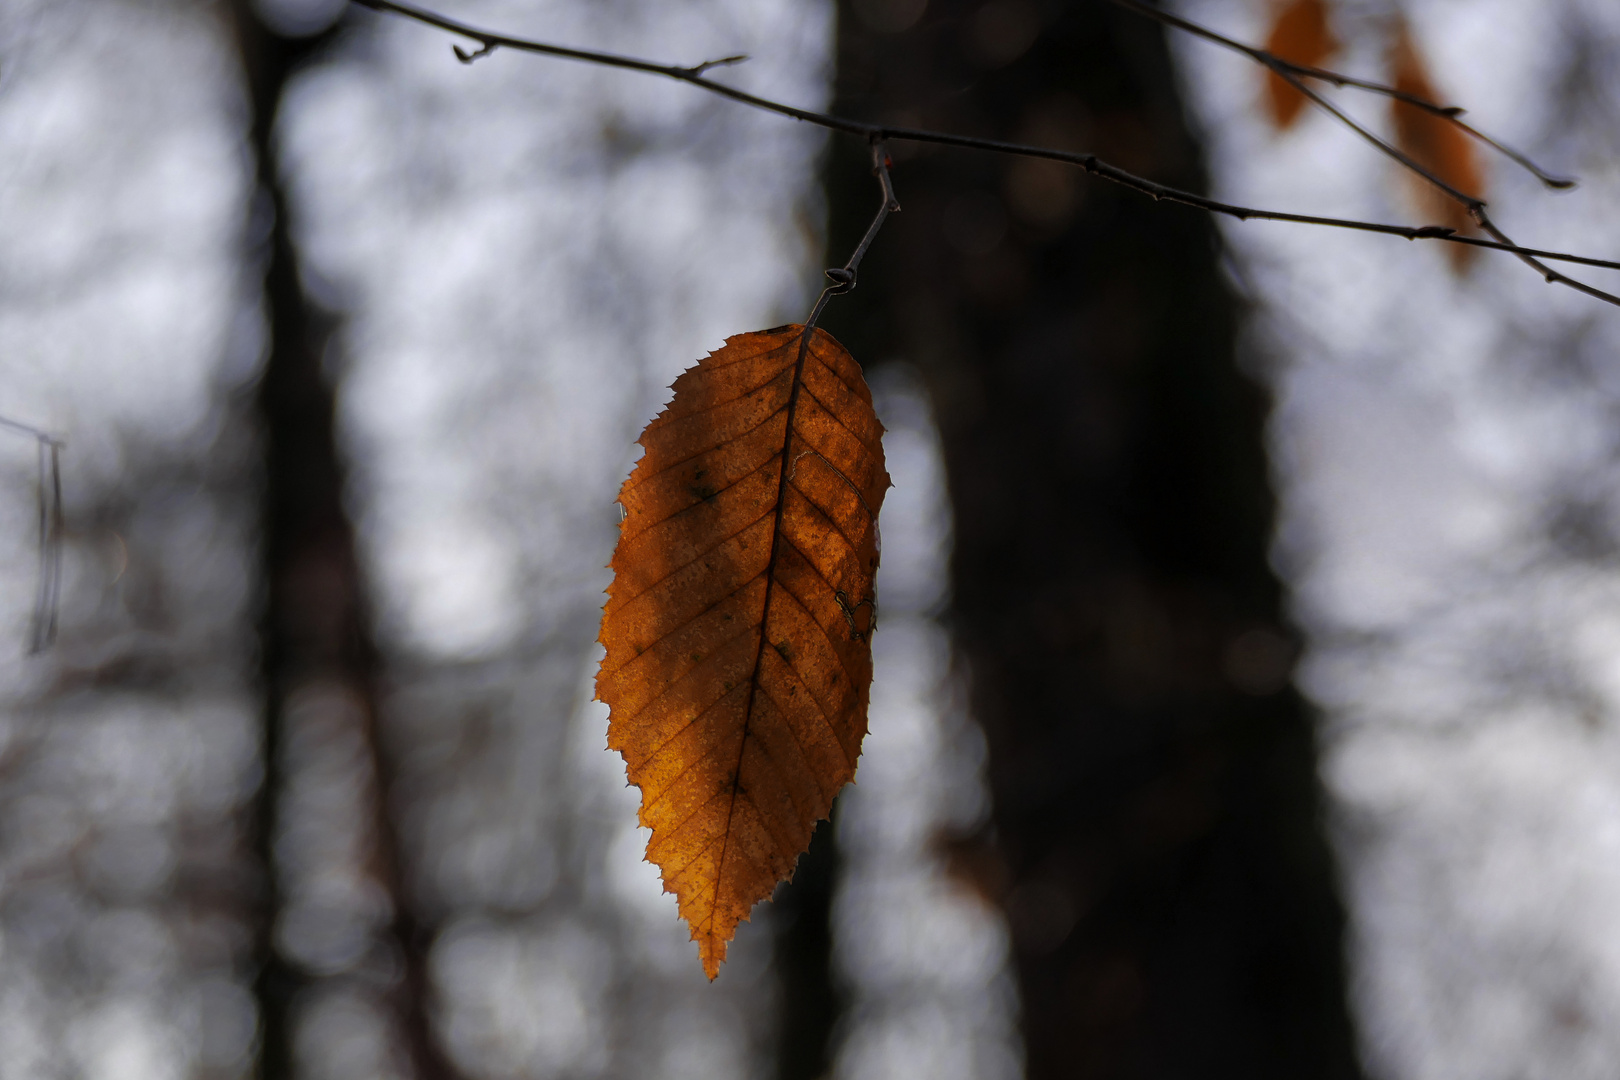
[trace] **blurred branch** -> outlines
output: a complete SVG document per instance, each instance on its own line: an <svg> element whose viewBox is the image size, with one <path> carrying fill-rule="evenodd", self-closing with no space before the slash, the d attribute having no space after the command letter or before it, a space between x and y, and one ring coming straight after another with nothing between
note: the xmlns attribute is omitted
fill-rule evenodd
<svg viewBox="0 0 1620 1080"><path fill-rule="evenodd" d="M38 584L32 624L30 653L40 653L55 643L57 633L64 527L60 462L61 442L43 433L36 433L38 453L38 538L39 560ZM17 426L6 420L6 426Z"/></svg>
<svg viewBox="0 0 1620 1080"><path fill-rule="evenodd" d="M1470 136L1502 154L1534 175L1549 189L1568 190L1577 186L1576 179L1556 176L1544 170L1526 155L1489 136L1459 118L1467 111L1459 106L1442 105L1392 86L1286 60L1270 52L1230 38L1140 0L1110 0L1113 4L1245 55L1296 86L1295 78L1311 78L1331 83L1339 87L1357 89L1399 100L1448 121Z"/></svg>
<svg viewBox="0 0 1620 1080"><path fill-rule="evenodd" d="M1537 256L1545 258L1550 256L1517 246L1489 217L1485 201L1450 184L1400 149L1359 123L1292 72L1273 67L1274 71L1286 82L1378 150L1466 209L1471 218L1496 241L1496 249L1508 251L1543 276L1548 283L1555 283L1612 303L1620 303L1620 299L1569 277L1548 267ZM1129 0L1113 0L1133 7Z"/></svg>
<svg viewBox="0 0 1620 1080"><path fill-rule="evenodd" d="M1485 200L1458 189L1397 147L1365 127L1304 81L1304 77L1321 78L1388 95L1423 109L1453 123L1519 161L1552 188L1573 188L1574 180L1552 180L1528 159L1505 148L1456 119L1461 108L1440 106L1419 97L1375 83L1351 79L1323 69L1306 68L1286 62L1268 52L1235 41L1137 0L1110 0L1117 5L1239 51L1269 69L1359 137L1464 208L1477 225L1497 242L1497 249L1509 251L1551 283L1561 284L1599 299L1620 303L1613 295L1584 284L1546 266L1541 260L1550 256L1517 246L1489 217Z"/></svg>
<svg viewBox="0 0 1620 1080"><path fill-rule="evenodd" d="M387 959L366 973L355 967L343 974L369 991L399 1026L400 1051L413 1080L457 1080L459 1072L438 1044L432 1026L427 956L431 934L412 910L398 831L389 812L390 762L378 730L378 652L370 634L364 584L343 494L346 474L337 443L334 394L321 362L338 320L305 294L272 135L287 85L297 70L330 41L334 32L295 41L279 37L261 25L245 0L230 5L252 105L248 130L259 184L273 210L262 294L269 334L268 353L255 395L264 449L261 562L264 587L260 632L260 670L265 696L262 760L264 775L257 798L255 838L268 880L257 941L259 968L254 988L261 1011L256 1075L262 1080L296 1076L294 1014L303 991L322 976L289 958L277 946L274 928L289 899L287 871L275 845L290 776L286 755L289 707L299 691L318 684L339 687L355 704L354 726L367 779L362 791L369 821L332 823L366 832L364 871L387 898L389 918L373 932L370 951Z"/></svg>
<svg viewBox="0 0 1620 1080"><path fill-rule="evenodd" d="M671 65L609 53L565 47L484 30L396 0L352 0L361 6L397 15L479 42L481 49L470 54L454 46L455 54L465 62L503 48L669 77L755 108L873 141L900 141L948 146L1064 162L1155 199L1243 220L1270 220L1396 236L1411 240L1433 240L1508 252L1536 270L1549 283L1560 284L1620 307L1620 296L1591 287L1547 267L1539 260L1557 261L1608 269L1620 269L1620 262L1562 252L1523 247L1512 242L1484 214L1484 202L1452 188L1360 126L1303 83L1300 74L1280 60L1272 70L1424 178L1463 203L1492 239L1466 236L1447 226L1406 226L1344 218L1298 214L1232 204L1154 182L1104 161L1095 155L923 129L875 124L803 109L758 96L710 80L704 73L714 62L690 66ZM1393 89L1343 76L1349 86L1398 95ZM1113 1L1156 18L1164 13L1126 0ZM1445 116L1450 108L1417 99L1410 102ZM1308 75L1334 81L1342 76L1309 68ZM1198 27L1204 36L1223 43L1229 40ZM1173 24L1185 29L1195 26L1178 19Z"/></svg>
<svg viewBox="0 0 1620 1080"><path fill-rule="evenodd" d="M844 266L824 271L830 283L824 288L805 323L805 332L802 338L800 364L808 346L810 331L814 329L830 298L853 291L856 286L858 267L890 213L900 212L901 207L898 201L889 171L890 163L882 138L872 137L871 144L873 174L880 182L882 202L862 239Z"/></svg>
<svg viewBox="0 0 1620 1080"><path fill-rule="evenodd" d="M38 451L37 497L39 569L35 603L31 621L29 654L38 654L54 644L57 633L60 592L61 554L64 532L60 455L65 444L60 438L31 425L0 416L0 428L35 439Z"/></svg>

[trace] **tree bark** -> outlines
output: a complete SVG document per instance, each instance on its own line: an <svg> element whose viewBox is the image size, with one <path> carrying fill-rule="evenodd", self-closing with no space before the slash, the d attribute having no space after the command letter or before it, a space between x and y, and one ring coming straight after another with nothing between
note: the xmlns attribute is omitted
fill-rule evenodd
<svg viewBox="0 0 1620 1080"><path fill-rule="evenodd" d="M901 357L920 367L937 409L955 518L951 628L990 747L993 826L951 844L990 851L1002 871L978 878L1005 909L1014 939L1030 1078L1355 1078L1359 1073L1345 1001L1341 910L1322 822L1311 712L1287 680L1296 644L1267 555L1274 509L1263 442L1267 396L1241 369L1234 336L1240 311L1220 272L1220 237L1206 215L1156 203L1056 164L896 145L895 179L903 209L872 250L855 294L829 309L825 325L868 364ZM906 4L847 0L841 8L837 111L857 117L1079 148L1166 183L1201 191L1205 178L1159 26L1103 3L937 0L911 29L880 30ZM870 216L872 198L864 147L841 139L830 159L833 251L845 250Z"/></svg>
<svg viewBox="0 0 1620 1080"><path fill-rule="evenodd" d="M778 887L771 901L770 916L776 929L774 961L780 992L776 1055L778 1080L820 1080L830 1072L833 1033L843 1005L832 974L832 909L838 862L834 821L818 823L808 850L797 862L792 880Z"/></svg>

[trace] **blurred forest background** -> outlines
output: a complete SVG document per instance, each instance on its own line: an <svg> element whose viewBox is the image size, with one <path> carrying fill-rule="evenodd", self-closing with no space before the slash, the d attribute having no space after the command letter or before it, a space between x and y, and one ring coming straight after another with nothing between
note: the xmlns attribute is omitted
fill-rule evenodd
<svg viewBox="0 0 1620 1080"><path fill-rule="evenodd" d="M824 324L867 366L890 457L870 733L858 774L789 885L746 926L712 986L660 886L591 685L618 486L672 378L730 334L803 319L825 266L841 262L877 204L862 145L651 78L505 53L458 65L443 34L327 0L8 0L0 10L0 413L66 439L64 575L58 644L27 654L36 577L34 445L0 444L0 1080L707 1078L1596 1080L1620 1054L1620 320L1488 253L1459 266L1428 246L1207 217L1116 190L1056 164L895 145L898 214ZM872 119L1092 151L1139 174L1248 204L1389 221L1423 219L1388 165L1322 115L1279 135L1266 123L1256 67L1098 0L443 0L446 14L501 31L682 63L747 52L716 78L776 99ZM1497 161L1485 173L1494 217L1524 243L1604 255L1620 249L1620 11L1605 0L1338 0L1334 67L1382 78L1395 19L1406 18L1445 98L1582 187L1557 198ZM1185 0L1174 9L1246 41L1264 41L1272 4ZM1382 131L1389 115L1372 97L1350 105Z"/></svg>

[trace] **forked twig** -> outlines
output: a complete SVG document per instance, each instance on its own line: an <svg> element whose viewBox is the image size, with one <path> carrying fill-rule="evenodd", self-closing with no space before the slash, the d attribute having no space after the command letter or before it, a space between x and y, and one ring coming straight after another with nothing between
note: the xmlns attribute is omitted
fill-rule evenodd
<svg viewBox="0 0 1620 1080"><path fill-rule="evenodd" d="M870 142L874 176L879 179L882 195L882 203L857 247L843 267L826 269L825 274L830 282L823 290L805 324L805 341L818 320L831 296L848 293L856 287L858 267L890 213L900 212L901 207L896 196L889 170L891 164L882 139L874 136Z"/></svg>
<svg viewBox="0 0 1620 1080"><path fill-rule="evenodd" d="M1477 224L1507 250L1540 274L1549 283L1561 284L1599 299L1620 303L1614 296L1571 278L1549 267L1536 257L1537 253L1519 247L1490 219L1484 200L1456 188L1400 150L1353 119L1294 74L1278 70L1279 76L1358 135L1438 190L1448 198L1461 204Z"/></svg>
<svg viewBox="0 0 1620 1080"><path fill-rule="evenodd" d="M1452 200L1463 206L1473 220L1501 246L1538 273L1549 283L1561 284L1598 299L1620 304L1616 297L1571 278L1547 266L1538 256L1543 254L1517 246L1488 216L1486 202L1477 196L1458 189L1400 149L1361 124L1305 81L1292 65L1268 52L1243 45L1146 5L1139 0L1111 0L1129 10L1142 12L1221 44L1236 48L1272 71L1287 83L1354 133ZM1358 88L1376 90L1418 105L1471 131L1457 120L1452 107L1443 107L1381 85L1356 80ZM1531 163L1530 169L1546 181L1541 170ZM1574 181L1549 186L1571 187ZM1327 76L1340 77L1330 72L1321 72ZM1501 145L1486 139L1493 147Z"/></svg>
<svg viewBox="0 0 1620 1080"><path fill-rule="evenodd" d="M603 52L566 47L487 31L396 0L353 0L355 4L422 22L481 44L478 54L455 53L469 58L504 48L659 75L681 81L748 106L877 142L903 141L956 147L1063 162L1155 199L1243 220L1267 220L1346 229L1419 240L1433 240L1508 252L1534 268L1550 283L1561 284L1619 307L1620 297L1584 284L1546 267L1540 260L1558 261L1607 269L1620 269L1620 262L1516 245L1484 217L1483 202L1449 187L1394 148L1387 147L1402 162L1461 201L1494 239L1465 236L1446 226L1406 226L1352 219L1290 213L1227 203L1149 180L1088 154L929 130L874 124L795 107L715 82L704 76L705 65L682 67ZM1451 109L1383 86L1318 69L1308 69L1303 74L1398 97L1443 116ZM1268 67L1375 142L1385 145L1304 84L1293 66L1273 58ZM1178 18L1169 24L1224 43L1229 40ZM1157 17L1164 14L1149 6L1126 2L1123 6Z"/></svg>
<svg viewBox="0 0 1620 1080"><path fill-rule="evenodd" d="M1395 99L1446 120L1473 138L1502 154L1535 176L1548 188L1566 191L1577 186L1576 179L1557 176L1546 171L1526 155L1489 136L1461 119L1466 110L1459 106L1439 104L1389 85L1286 60L1268 51L1228 37L1140 0L1109 0L1116 5L1174 28L1243 54L1292 83L1290 76L1314 79Z"/></svg>

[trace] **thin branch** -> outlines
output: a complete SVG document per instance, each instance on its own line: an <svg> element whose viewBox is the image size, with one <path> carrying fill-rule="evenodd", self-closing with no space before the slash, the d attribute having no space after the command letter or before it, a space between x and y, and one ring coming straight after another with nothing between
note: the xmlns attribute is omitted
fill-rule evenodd
<svg viewBox="0 0 1620 1080"><path fill-rule="evenodd" d="M1499 245L1535 271L1549 284L1560 284L1595 298L1620 305L1620 298L1587 285L1550 268L1536 256L1540 253L1518 247L1488 216L1486 202L1477 196L1461 191L1418 162L1409 155L1358 122L1292 71L1287 64L1269 53L1233 42L1231 44L1274 72L1291 86L1377 149L1465 208L1472 219ZM1172 16L1169 25L1185 27L1213 40L1228 43L1226 39ZM1137 0L1111 0L1120 6L1156 15L1161 13ZM1456 119L1442 110L1439 114L1448 119Z"/></svg>
<svg viewBox="0 0 1620 1080"><path fill-rule="evenodd" d="M1487 135L1462 120L1457 116L1450 116L1451 122L1466 133L1505 156L1532 174L1546 187L1556 190L1572 190L1578 186L1578 182L1575 178L1555 175L1547 172L1526 155Z"/></svg>
<svg viewBox="0 0 1620 1080"><path fill-rule="evenodd" d="M60 462L61 442L37 431L39 532L38 541L39 571L29 653L38 654L54 644L57 633L61 571L61 555L64 527ZM21 428L26 426L3 421L7 427Z"/></svg>
<svg viewBox="0 0 1620 1080"><path fill-rule="evenodd" d="M38 654L54 644L57 636L63 543L65 531L60 456L66 442L48 431L0 415L0 428L35 439L37 449L37 476L36 480L38 573L35 604L32 615L29 654Z"/></svg>
<svg viewBox="0 0 1620 1080"><path fill-rule="evenodd" d="M665 64L599 51L570 48L483 30L412 5L391 0L353 0L357 5L402 16L438 28L479 43L481 48L477 54L465 54L457 48L457 55L471 58L504 48L668 77L691 84L751 106L832 129L865 137L882 136L881 126L835 117L761 98L704 78L706 64L684 66Z"/></svg>
<svg viewBox="0 0 1620 1080"><path fill-rule="evenodd" d="M1261 60L1281 78L1319 107L1328 112L1359 137L1439 190L1449 198L1460 203L1471 212L1485 205L1484 200L1459 190L1391 143L1376 134L1350 116L1329 99L1307 84L1299 76Z"/></svg>
<svg viewBox="0 0 1620 1080"><path fill-rule="evenodd" d="M467 52L457 45L452 45L452 51L459 61L464 64L470 64L483 57L490 55L497 46L489 42L475 52Z"/></svg>
<svg viewBox="0 0 1620 1080"><path fill-rule="evenodd" d="M874 175L879 179L883 201L867 231L843 268L837 271L828 271L827 276L835 281L837 293L841 294L855 289L857 269L889 214L901 211L889 170L891 164L882 138L873 138L870 144Z"/></svg>
<svg viewBox="0 0 1620 1080"><path fill-rule="evenodd" d="M1434 240L1509 252L1537 270L1550 283L1562 284L1620 307L1620 297L1583 284L1544 267L1538 260L1552 260L1607 269L1620 269L1620 262L1562 252L1522 247L1509 241L1493 226L1481 225L1494 239L1464 236L1444 226L1405 226L1360 220L1274 211L1228 203L1148 180L1090 154L921 129L875 124L808 110L764 98L712 81L702 75L703 65L692 67L664 64L621 55L561 46L489 32L395 0L352 0L355 4L422 22L481 44L480 54L504 48L664 76L753 107L831 130L879 141L901 141L947 146L1064 162L1155 199L1243 220L1266 220L1354 230L1417 240ZM1390 147L1401 160L1474 210L1475 199L1455 191ZM1290 80L1337 114L1338 110L1298 82L1297 74ZM1377 137L1345 118L1357 130L1378 142ZM1444 107L1422 102L1422 106L1443 112ZM1287 79L1293 72L1279 70L1278 74ZM1346 85L1360 85L1346 77Z"/></svg>
<svg viewBox="0 0 1620 1080"><path fill-rule="evenodd" d="M694 66L690 69L694 75L701 75L711 68L736 65L747 61L751 58L744 53L707 61Z"/></svg>
<svg viewBox="0 0 1620 1080"><path fill-rule="evenodd" d="M1552 175L1526 156L1459 119L1467 111L1460 106L1442 105L1392 86L1286 60L1273 53L1230 38L1140 0L1109 0L1118 6L1245 55L1287 79L1289 75L1320 80L1344 87L1362 90L1395 99L1447 120L1469 135L1502 154L1534 175L1548 188L1563 190L1571 189L1578 185L1574 179Z"/></svg>
<svg viewBox="0 0 1620 1080"><path fill-rule="evenodd" d="M1612 303L1620 303L1615 296L1567 276L1547 266L1537 258L1535 253L1512 244L1510 238L1488 218L1482 203L1470 212L1480 227L1502 245L1501 250L1508 250L1522 262L1542 275L1548 284L1560 284L1597 299Z"/></svg>
<svg viewBox="0 0 1620 1080"><path fill-rule="evenodd" d="M62 447L66 444L57 437L46 431L24 423L0 416L0 427L12 431L29 436L44 444Z"/></svg>
<svg viewBox="0 0 1620 1080"><path fill-rule="evenodd" d="M858 267L889 215L901 210L889 172L890 162L884 143L881 138L873 138L870 142L874 176L879 179L882 195L882 203L859 244L842 268L829 268L824 272L830 283L824 288L805 323L804 342L808 343L810 331L814 329L830 298L853 291L856 286ZM802 343L801 350L808 346Z"/></svg>

